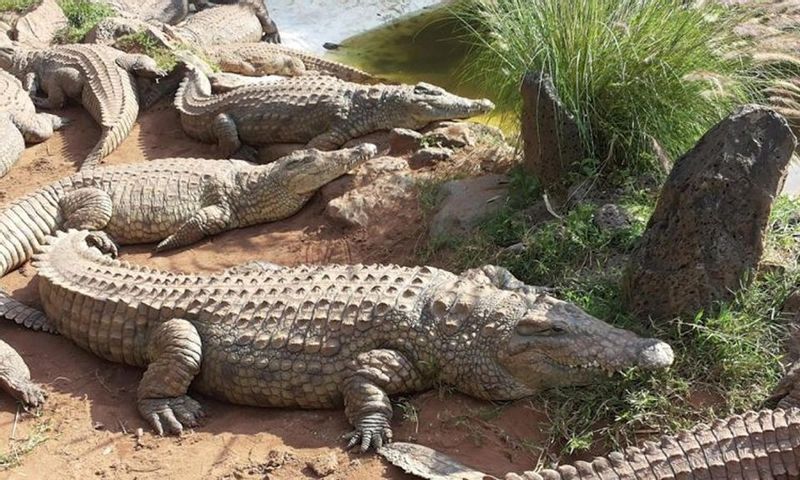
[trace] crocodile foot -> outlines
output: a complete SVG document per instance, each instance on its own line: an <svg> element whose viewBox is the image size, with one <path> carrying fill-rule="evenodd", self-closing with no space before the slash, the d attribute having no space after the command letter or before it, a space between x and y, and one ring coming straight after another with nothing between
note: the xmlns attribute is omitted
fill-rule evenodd
<svg viewBox="0 0 800 480"><path fill-rule="evenodd" d="M385 443L390 443L393 435L389 422L383 414L379 413L376 413L367 415L358 421L354 431L344 435L344 440L349 440L346 448L351 449L360 444L360 452L366 452L371 447L378 449L382 447Z"/></svg>
<svg viewBox="0 0 800 480"><path fill-rule="evenodd" d="M39 386L34 383L28 381L13 389L11 393L14 398L22 403L23 406L27 409L36 408L42 405L46 399L47 395Z"/></svg>
<svg viewBox="0 0 800 480"><path fill-rule="evenodd" d="M90 246L97 248L100 252L113 258L118 258L118 247L108 234L102 231L97 231L91 233L86 236L86 243Z"/></svg>
<svg viewBox="0 0 800 480"><path fill-rule="evenodd" d="M150 399L140 399L138 406L140 414L147 420L158 435L164 435L165 431L169 434L180 435L183 431L184 427L191 428L198 426L200 422L206 415L199 403L187 395L177 397Z"/></svg>

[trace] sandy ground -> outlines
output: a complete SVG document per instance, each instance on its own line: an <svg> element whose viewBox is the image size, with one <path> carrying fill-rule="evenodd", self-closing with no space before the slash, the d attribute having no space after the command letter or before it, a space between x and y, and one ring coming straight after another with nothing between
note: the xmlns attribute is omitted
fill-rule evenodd
<svg viewBox="0 0 800 480"><path fill-rule="evenodd" d="M287 479L291 478L392 479L411 478L372 455L345 453L339 437L349 429L342 410L306 411L238 407L198 396L212 415L205 425L179 438L154 436L137 414L134 401L140 370L102 361L60 337L28 331L11 324L0 324L0 337L17 349L31 367L33 379L44 385L50 396L45 407L35 414L22 413L8 397L0 394L0 462L14 461L17 465L0 473L2 479ZM256 258L285 264L337 262L375 262L412 263L415 246L421 238L420 217L414 204L379 226L359 231L331 225L323 215L323 204L317 197L301 213L285 221L229 232L174 254L151 255L149 246L123 249L122 258L162 268L189 271L218 270ZM416 395L395 410L395 439L421 442L495 474L532 468L545 438L546 418L534 410L529 399L501 408L456 394L438 391ZM99 130L82 108L72 108L63 112L73 123L45 143L29 148L9 175L0 180L0 204L4 204L51 181L72 172L99 137ZM107 160L113 165L171 156L209 156L212 147L190 141L180 129L177 115L169 105L163 103L143 114L130 137ZM35 271L28 265L0 279L0 285L28 304L37 304Z"/></svg>

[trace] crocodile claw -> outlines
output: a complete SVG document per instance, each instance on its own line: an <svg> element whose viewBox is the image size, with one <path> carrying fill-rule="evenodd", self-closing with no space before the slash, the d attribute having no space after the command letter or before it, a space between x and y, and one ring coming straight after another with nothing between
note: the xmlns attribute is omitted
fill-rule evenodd
<svg viewBox="0 0 800 480"><path fill-rule="evenodd" d="M14 397L21 402L23 406L26 410L38 407L42 405L47 397L47 394L36 384L29 382L14 392Z"/></svg>
<svg viewBox="0 0 800 480"><path fill-rule="evenodd" d="M184 428L195 428L206 415L199 403L187 395L176 397L139 400L139 412L148 422L158 435L164 435L165 432L172 435L182 435Z"/></svg>
<svg viewBox="0 0 800 480"><path fill-rule="evenodd" d="M384 416L380 414L374 414L367 416L360 420L356 426L355 430L343 436L344 440L349 440L346 449L349 450L359 445L362 453L367 452L371 447L376 450L380 449L383 445L391 442L393 435L392 430Z"/></svg>

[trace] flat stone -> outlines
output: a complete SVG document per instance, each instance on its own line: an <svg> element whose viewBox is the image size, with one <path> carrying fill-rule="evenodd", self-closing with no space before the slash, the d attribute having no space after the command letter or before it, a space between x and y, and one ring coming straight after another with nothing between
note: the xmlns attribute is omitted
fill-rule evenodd
<svg viewBox="0 0 800 480"><path fill-rule="evenodd" d="M53 41L57 32L62 29L68 27L68 21L62 10L55 0L43 0L41 4L17 20L14 29L14 36L17 41L22 44L34 48L48 48Z"/></svg>
<svg viewBox="0 0 800 480"><path fill-rule="evenodd" d="M333 220L350 227L362 228L381 221L385 215L402 210L407 203L412 200L415 194L415 182L412 176L406 173L384 174L371 182L366 183L362 186L350 189L327 203L325 211L326 215Z"/></svg>
<svg viewBox="0 0 800 480"><path fill-rule="evenodd" d="M414 130L402 128L395 128L390 131L388 140L390 147L390 153L393 155L404 155L417 150L420 146L423 138L422 134Z"/></svg>
<svg viewBox="0 0 800 480"><path fill-rule="evenodd" d="M711 129L694 148L677 161L662 190L657 205L639 245L632 255L623 283L627 305L633 313L663 319L684 315L693 316L697 311L714 306L716 302L730 299L747 274L757 267L762 256L764 238L773 201L783 184L796 141L785 119L771 110L756 106L747 106L740 109Z"/></svg>
<svg viewBox="0 0 800 480"><path fill-rule="evenodd" d="M445 197L438 211L433 217L430 227L430 233L432 237L437 237L460 234L470 230L476 226L480 220L504 207L508 194L508 179L506 175L495 174L461 180L456 180L445 183L441 188L442 192Z"/></svg>
<svg viewBox="0 0 800 480"><path fill-rule="evenodd" d="M454 153L452 149L444 147L428 147L420 150L413 154L407 163L414 169L432 166L440 162L449 160L453 157Z"/></svg>
<svg viewBox="0 0 800 480"><path fill-rule="evenodd" d="M584 159L585 155L577 125L572 115L566 110L558 96L550 76L539 72L528 72L523 79L521 89L523 101L521 125L521 133L523 144L525 168L539 179L544 189L559 202L565 195L567 173L575 171L575 166Z"/></svg>
<svg viewBox="0 0 800 480"><path fill-rule="evenodd" d="M308 468L319 478L323 478L331 475L337 471L339 467L339 462L336 453L332 452L327 454L321 454L308 461L307 464Z"/></svg>

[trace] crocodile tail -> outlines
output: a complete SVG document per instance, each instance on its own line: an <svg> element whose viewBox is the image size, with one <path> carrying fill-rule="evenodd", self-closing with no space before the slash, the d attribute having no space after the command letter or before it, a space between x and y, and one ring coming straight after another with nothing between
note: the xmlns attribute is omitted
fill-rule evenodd
<svg viewBox="0 0 800 480"><path fill-rule="evenodd" d="M12 298L4 291L0 288L0 317L9 320L33 330L56 333L55 328L51 325L46 316L43 312L34 308L28 306Z"/></svg>
<svg viewBox="0 0 800 480"><path fill-rule="evenodd" d="M59 221L59 198L58 189L51 185L18 200L10 204L0 211L0 275L3 275L20 266L32 256L40 248L46 237L55 231Z"/></svg>
<svg viewBox="0 0 800 480"><path fill-rule="evenodd" d="M195 105L211 96L211 83L201 64L197 64L191 57L185 63L186 71L185 76L178 89L175 96L174 104L178 111L184 113L190 113Z"/></svg>
<svg viewBox="0 0 800 480"><path fill-rule="evenodd" d="M701 478L712 479L735 478L750 480L781 478L795 479L800 478L800 410L795 409L783 410L777 409L736 415L717 421L710 427L702 425L674 436L664 436L657 442L645 442L644 448L630 448L621 453L613 453L605 457L599 457L590 462L579 461L572 465L563 465L554 470L545 470L506 475L506 480L556 480L579 479L662 480L681 478Z"/></svg>
<svg viewBox="0 0 800 480"><path fill-rule="evenodd" d="M11 168L19 159L25 147L24 138L7 114L0 113L0 142L0 177L6 175Z"/></svg>
<svg viewBox="0 0 800 480"><path fill-rule="evenodd" d="M102 127L101 138L82 163L80 170L86 170L99 166L102 160L117 148L127 137L131 131L138 115L138 104L132 104L125 109L120 117L119 121L112 126Z"/></svg>

